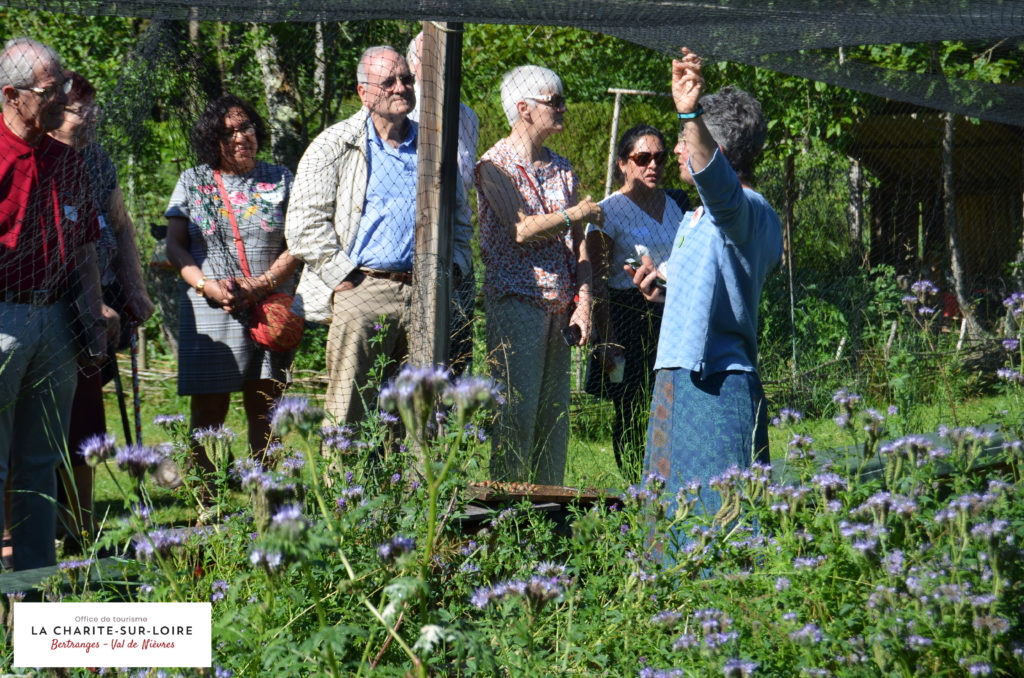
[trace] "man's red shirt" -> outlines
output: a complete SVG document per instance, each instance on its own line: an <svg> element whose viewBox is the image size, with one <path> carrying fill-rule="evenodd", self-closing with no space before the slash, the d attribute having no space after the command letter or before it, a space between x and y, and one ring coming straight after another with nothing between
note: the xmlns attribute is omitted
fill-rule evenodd
<svg viewBox="0 0 1024 678"><path fill-rule="evenodd" d="M66 290L68 273L74 266L74 252L77 247L99 238L99 228L84 166L78 155L71 147L46 136L33 148L0 121L0 291L50 290L60 292Z"/></svg>

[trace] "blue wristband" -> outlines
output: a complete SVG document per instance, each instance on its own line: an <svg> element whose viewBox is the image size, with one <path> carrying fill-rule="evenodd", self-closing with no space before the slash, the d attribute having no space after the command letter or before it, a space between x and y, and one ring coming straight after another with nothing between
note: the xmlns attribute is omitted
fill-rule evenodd
<svg viewBox="0 0 1024 678"><path fill-rule="evenodd" d="M677 113L678 118L681 120L690 120L695 119L699 117L704 114L704 109L699 104L696 110L692 112L688 113Z"/></svg>

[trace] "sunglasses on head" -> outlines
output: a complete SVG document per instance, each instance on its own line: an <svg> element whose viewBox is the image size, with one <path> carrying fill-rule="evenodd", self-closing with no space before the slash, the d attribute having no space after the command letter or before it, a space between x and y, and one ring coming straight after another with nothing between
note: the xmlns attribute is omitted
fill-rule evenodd
<svg viewBox="0 0 1024 678"><path fill-rule="evenodd" d="M667 152L663 150L654 153L648 152L638 152L629 155L629 159L639 166L648 166L652 159L653 159L658 166L664 164L668 156Z"/></svg>

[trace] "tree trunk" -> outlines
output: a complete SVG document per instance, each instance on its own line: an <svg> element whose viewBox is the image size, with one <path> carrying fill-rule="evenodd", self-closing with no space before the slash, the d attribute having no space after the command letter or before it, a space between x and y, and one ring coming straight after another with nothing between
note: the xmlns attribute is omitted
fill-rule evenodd
<svg viewBox="0 0 1024 678"><path fill-rule="evenodd" d="M327 127L328 95L327 86L328 63L324 22L318 21L315 25L316 44L315 53L316 65L314 75L314 100L321 108L321 127Z"/></svg>
<svg viewBox="0 0 1024 678"><path fill-rule="evenodd" d="M279 58L279 47L277 39L270 28L254 24L252 28L256 36L256 58L260 68L264 89L264 94L268 115L267 125L271 140L271 153L274 163L288 167L294 171L301 156L301 144L296 131L299 117L293 95L293 89L290 85Z"/></svg>
<svg viewBox="0 0 1024 678"><path fill-rule="evenodd" d="M863 238L864 233L863 170L859 161L853 157L848 157L849 169L847 176L848 181L849 197L846 211L851 264L855 267L866 266L868 263Z"/></svg>
<svg viewBox="0 0 1024 678"><path fill-rule="evenodd" d="M944 219L951 270L955 295L963 317L966 322L969 335L972 339L980 338L984 334L975 317L971 304L967 279L962 260L957 225L953 159L955 115L951 112L947 112L943 115L944 127L942 147L942 178Z"/></svg>

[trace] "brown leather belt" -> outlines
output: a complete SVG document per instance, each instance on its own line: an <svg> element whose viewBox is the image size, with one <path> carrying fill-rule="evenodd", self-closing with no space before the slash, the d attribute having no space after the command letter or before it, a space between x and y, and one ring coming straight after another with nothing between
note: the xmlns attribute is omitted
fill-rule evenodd
<svg viewBox="0 0 1024 678"><path fill-rule="evenodd" d="M27 304L37 306L48 306L54 304L61 298L61 294L55 290L38 289L40 290L5 290L0 293L0 302L15 304Z"/></svg>
<svg viewBox="0 0 1024 678"><path fill-rule="evenodd" d="M408 285L412 284L412 271L388 271L364 268L359 268L358 271L368 277L379 279L384 279L393 281Z"/></svg>

